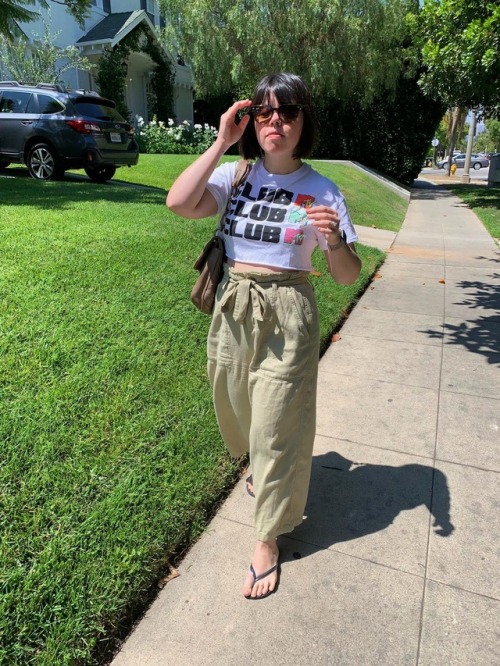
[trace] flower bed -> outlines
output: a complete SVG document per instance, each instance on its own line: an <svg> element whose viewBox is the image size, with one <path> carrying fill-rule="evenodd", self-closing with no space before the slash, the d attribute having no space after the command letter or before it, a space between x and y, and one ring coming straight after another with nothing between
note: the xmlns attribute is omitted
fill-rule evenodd
<svg viewBox="0 0 500 666"><path fill-rule="evenodd" d="M149 123L145 123L142 117L136 116L135 121L136 137L141 153L172 154L198 154L204 152L214 141L218 133L217 129L206 124L193 124L187 120L177 125L172 118L166 122L157 120L155 116Z"/></svg>

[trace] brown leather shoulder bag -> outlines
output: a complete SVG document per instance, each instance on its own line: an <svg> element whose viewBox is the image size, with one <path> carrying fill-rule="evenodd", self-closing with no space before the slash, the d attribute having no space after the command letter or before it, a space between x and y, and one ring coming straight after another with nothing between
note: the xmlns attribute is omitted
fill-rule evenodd
<svg viewBox="0 0 500 666"><path fill-rule="evenodd" d="M230 201L235 192L241 185L247 177L251 169L251 163L243 159L238 161L230 195L226 207L212 238L207 243L196 260L194 267L200 274L195 283L191 293L191 301L201 311L207 314L211 314L213 310L217 288L223 274L223 266L225 259L225 248L222 230Z"/></svg>

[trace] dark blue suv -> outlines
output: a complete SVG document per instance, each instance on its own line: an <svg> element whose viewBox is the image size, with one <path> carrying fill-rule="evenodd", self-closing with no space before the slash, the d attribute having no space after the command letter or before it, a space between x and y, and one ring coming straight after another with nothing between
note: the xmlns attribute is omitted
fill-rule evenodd
<svg viewBox="0 0 500 666"><path fill-rule="evenodd" d="M102 98L95 92L83 90L68 90L57 84L22 85L14 81L0 82L0 168L6 168L11 163L25 163L32 177L39 180L61 179L66 169L83 169L91 179L97 182L104 182L113 177L118 166L133 166L138 163L139 150L133 134L133 128L118 112L113 101Z"/></svg>

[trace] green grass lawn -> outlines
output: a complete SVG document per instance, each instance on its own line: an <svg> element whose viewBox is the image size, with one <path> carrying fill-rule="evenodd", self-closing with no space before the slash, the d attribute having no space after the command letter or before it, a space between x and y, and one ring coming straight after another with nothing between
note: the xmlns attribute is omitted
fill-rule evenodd
<svg viewBox="0 0 500 666"><path fill-rule="evenodd" d="M445 185L450 189L468 205L480 219L488 231L498 243L500 240L500 187L488 187L484 185L472 185Z"/></svg>
<svg viewBox="0 0 500 666"><path fill-rule="evenodd" d="M406 200L387 187L383 187L376 180L357 168L344 164L337 164L311 160L311 165L321 173L336 182L345 196L354 223L363 226L372 226L397 232L402 225L408 204ZM178 174L190 164L197 157L190 155L140 155L139 164L131 168L119 168L114 179L137 184L145 184L167 191ZM227 155L223 160L233 160L239 158Z"/></svg>
<svg viewBox="0 0 500 666"><path fill-rule="evenodd" d="M239 466L229 459L219 437L205 370L205 339L210 319L195 310L188 299L195 276L192 263L214 226L214 220L186 221L173 216L164 206L165 190L190 157L142 156L138 168L118 172L117 178L146 183L150 188L128 187L112 181L102 186L83 179L39 183L20 173L14 178L0 178L0 420L0 535L0 664L50 666L101 664L149 601L160 578L204 528L206 522L237 477ZM334 284L326 273L322 255L316 256L314 282L320 307L323 349L383 258L381 251L360 246L364 272L356 284L345 288ZM373 213L373 198L386 201L383 187L362 193L353 182L349 201L360 222ZM394 216L389 204L380 208L382 218Z"/></svg>

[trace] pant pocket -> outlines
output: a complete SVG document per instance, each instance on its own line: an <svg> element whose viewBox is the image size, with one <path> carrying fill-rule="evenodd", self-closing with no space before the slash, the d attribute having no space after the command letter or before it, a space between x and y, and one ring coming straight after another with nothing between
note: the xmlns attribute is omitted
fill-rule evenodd
<svg viewBox="0 0 500 666"><path fill-rule="evenodd" d="M307 297L298 290L292 287L289 291L289 296L294 314L296 318L297 325L300 335L306 337L309 335L313 317L313 312L311 306Z"/></svg>

